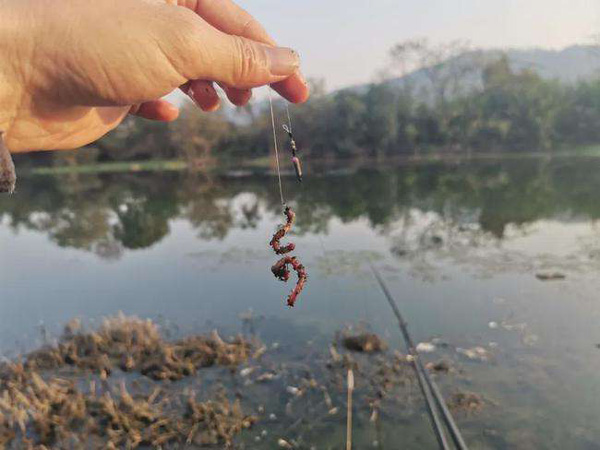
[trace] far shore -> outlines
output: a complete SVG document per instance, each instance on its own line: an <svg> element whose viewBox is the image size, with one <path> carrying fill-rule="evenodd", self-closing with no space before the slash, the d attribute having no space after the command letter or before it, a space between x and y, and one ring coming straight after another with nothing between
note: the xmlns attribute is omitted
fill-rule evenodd
<svg viewBox="0 0 600 450"><path fill-rule="evenodd" d="M60 164L60 158L52 165L32 165L22 168L20 175L46 175L116 173L186 171L227 171L274 172L274 158L259 158L244 160L221 159L212 158L208 160L195 160L191 162L184 160L117 161L88 164L73 164L72 160L67 163L65 157L65 165ZM600 145L567 150L561 149L550 151L514 152L516 151L470 152L450 150L446 151L431 151L414 154L403 154L398 156L381 158L368 157L362 158L334 159L307 157L303 161L306 167L318 167L319 171L330 169L338 170L343 167L349 170L381 166L438 163L460 163L468 161L505 159L572 158L600 158ZM281 173L293 175L292 169ZM73 154L65 152L67 157Z"/></svg>

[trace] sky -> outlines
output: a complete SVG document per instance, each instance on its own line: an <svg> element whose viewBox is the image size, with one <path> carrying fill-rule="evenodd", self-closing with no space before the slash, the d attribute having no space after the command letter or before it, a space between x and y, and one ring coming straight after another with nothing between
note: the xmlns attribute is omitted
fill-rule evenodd
<svg viewBox="0 0 600 450"><path fill-rule="evenodd" d="M433 43L442 43L457 39L469 41L473 46L486 48L539 47L559 49L570 45L592 43L594 35L600 35L600 0L342 0L239 0L238 3L257 18L281 45L292 47L300 52L304 73L309 77L324 78L328 90L374 81L378 71L386 65L388 51L395 43L414 38L427 38Z"/></svg>

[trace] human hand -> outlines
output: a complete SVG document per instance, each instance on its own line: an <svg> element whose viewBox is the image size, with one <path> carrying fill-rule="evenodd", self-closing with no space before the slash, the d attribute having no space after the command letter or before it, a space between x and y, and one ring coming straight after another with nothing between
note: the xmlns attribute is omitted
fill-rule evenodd
<svg viewBox="0 0 600 450"><path fill-rule="evenodd" d="M177 118L178 110L160 97L180 87L208 112L218 107L219 101L212 82L220 84L233 104L242 105L248 101L253 87L269 84L291 102L304 102L308 96L308 89L299 72L298 54L289 49L277 47L259 23L230 0L98 0L92 3L87 0L0 0L0 131L4 131L4 141L11 152L75 148L90 143L116 127L129 112L151 119L169 121Z"/></svg>

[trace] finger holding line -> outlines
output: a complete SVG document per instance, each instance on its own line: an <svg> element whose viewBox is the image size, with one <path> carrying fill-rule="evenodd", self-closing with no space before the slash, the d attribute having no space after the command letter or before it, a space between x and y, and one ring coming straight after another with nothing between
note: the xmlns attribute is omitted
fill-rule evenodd
<svg viewBox="0 0 600 450"><path fill-rule="evenodd" d="M272 46L277 45L261 24L250 14L231 0L178 0L178 4L195 12L212 26L225 33L246 38ZM303 103L309 98L309 88L301 72L298 70L286 79L272 83L272 87L281 95L292 103ZM227 95L233 103L250 96L251 94L239 92L236 88L232 88L231 94L226 90Z"/></svg>

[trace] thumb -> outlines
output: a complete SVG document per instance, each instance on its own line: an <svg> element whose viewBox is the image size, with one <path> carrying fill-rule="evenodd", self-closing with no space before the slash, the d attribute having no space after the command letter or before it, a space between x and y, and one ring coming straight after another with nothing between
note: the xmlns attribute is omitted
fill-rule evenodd
<svg viewBox="0 0 600 450"><path fill-rule="evenodd" d="M161 42L161 47L167 58L178 72L188 80L198 79L216 81L235 88L248 89L284 80L296 72L300 65L299 56L293 49L272 46L221 32L187 9L179 7L171 7L173 13L177 15L179 20L172 20L169 27L169 36Z"/></svg>

